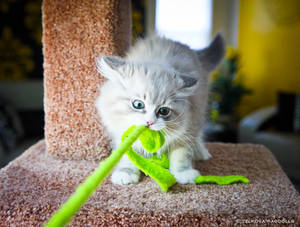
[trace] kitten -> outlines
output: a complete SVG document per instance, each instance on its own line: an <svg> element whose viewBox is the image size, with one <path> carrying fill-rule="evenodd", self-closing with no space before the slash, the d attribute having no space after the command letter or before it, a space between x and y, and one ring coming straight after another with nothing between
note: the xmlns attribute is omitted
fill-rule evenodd
<svg viewBox="0 0 300 227"><path fill-rule="evenodd" d="M113 149L117 148L120 143L122 134L132 125L145 125L154 130L162 130L166 133L164 146L156 153L168 152L170 163L170 171L181 184L194 183L194 178L200 175L199 171L193 168L192 160L208 160L210 156L201 139L201 133L204 123L208 93L208 75L217 65L224 56L224 43L222 38L219 34L208 47L199 51L193 51L186 45L164 38L155 36L139 41L130 49L125 58L113 56L103 56L97 60L98 71L109 80L101 87L100 94L95 103L103 123L106 127L111 138ZM121 185L139 182L140 171L132 164L125 154L112 173L111 179L113 183ZM133 149L140 154L146 157L150 156L143 148L139 142L135 142Z"/></svg>

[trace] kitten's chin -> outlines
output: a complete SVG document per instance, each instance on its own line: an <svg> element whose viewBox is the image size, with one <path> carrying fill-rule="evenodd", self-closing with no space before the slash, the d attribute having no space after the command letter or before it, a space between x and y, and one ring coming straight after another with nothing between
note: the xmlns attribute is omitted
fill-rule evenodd
<svg viewBox="0 0 300 227"><path fill-rule="evenodd" d="M156 125L152 125L148 128L152 129L150 130L159 131L163 129L165 127L157 125Z"/></svg>

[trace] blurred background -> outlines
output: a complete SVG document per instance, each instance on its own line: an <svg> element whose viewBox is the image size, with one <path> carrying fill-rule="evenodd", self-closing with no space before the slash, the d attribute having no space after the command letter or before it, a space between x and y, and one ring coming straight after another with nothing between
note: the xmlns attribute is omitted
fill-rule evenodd
<svg viewBox="0 0 300 227"><path fill-rule="evenodd" d="M210 76L210 85L211 91L206 125L204 131L204 139L208 142L215 141L235 143L255 143L262 144L269 148L276 157L287 174L299 190L300 182L300 42L300 0L171 0L132 0L133 42L139 37L143 37L155 32L188 45L194 49L205 48L217 33L221 33L226 41L226 55L222 63ZM44 137L43 86L43 71L41 11L41 0L1 0L0 5L0 168L23 152L26 148Z"/></svg>

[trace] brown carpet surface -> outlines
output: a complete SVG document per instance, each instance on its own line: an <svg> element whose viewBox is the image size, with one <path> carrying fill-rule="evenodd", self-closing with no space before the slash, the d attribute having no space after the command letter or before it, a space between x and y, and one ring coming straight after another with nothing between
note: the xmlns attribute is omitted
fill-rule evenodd
<svg viewBox="0 0 300 227"><path fill-rule="evenodd" d="M126 186L112 185L109 179L105 180L103 184L82 208L72 221L70 226L108 226L115 225L139 226L144 224L148 226L156 225L191 226L242 225L248 222L267 221L292 222L300 224L300 197L272 154L264 146L252 145L239 145L216 143L210 143L206 145L214 158L196 165L203 175L245 175L251 180L251 184L235 184L227 186L219 186L210 184L196 185L176 185L172 187L169 193L163 193L152 179L144 176L140 183ZM41 141L29 149L21 156L0 171L0 226L38 226L43 224L50 216L71 194L79 183L98 166L97 162L82 160L65 160L59 159L45 152L45 142Z"/></svg>
<svg viewBox="0 0 300 227"><path fill-rule="evenodd" d="M45 133L48 151L57 156L75 159L85 159L90 160L103 158L109 152L108 140L105 136L105 132L96 113L94 102L98 94L98 88L103 84L104 79L96 70L95 58L101 54L110 55L123 55L131 43L131 0L78 0L74 1L56 0L44 0L42 9L43 15L43 43L44 65L44 85L45 93L44 97L45 121Z"/></svg>

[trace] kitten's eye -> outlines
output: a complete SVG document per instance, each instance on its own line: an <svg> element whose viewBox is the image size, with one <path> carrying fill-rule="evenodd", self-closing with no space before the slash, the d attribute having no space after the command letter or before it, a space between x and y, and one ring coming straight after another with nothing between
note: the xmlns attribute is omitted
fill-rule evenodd
<svg viewBox="0 0 300 227"><path fill-rule="evenodd" d="M164 116L168 116L170 113L170 109L166 107L162 107L158 110L158 114Z"/></svg>
<svg viewBox="0 0 300 227"><path fill-rule="evenodd" d="M136 109L144 109L145 107L144 103L142 101L138 100L134 100L132 103L132 106Z"/></svg>

